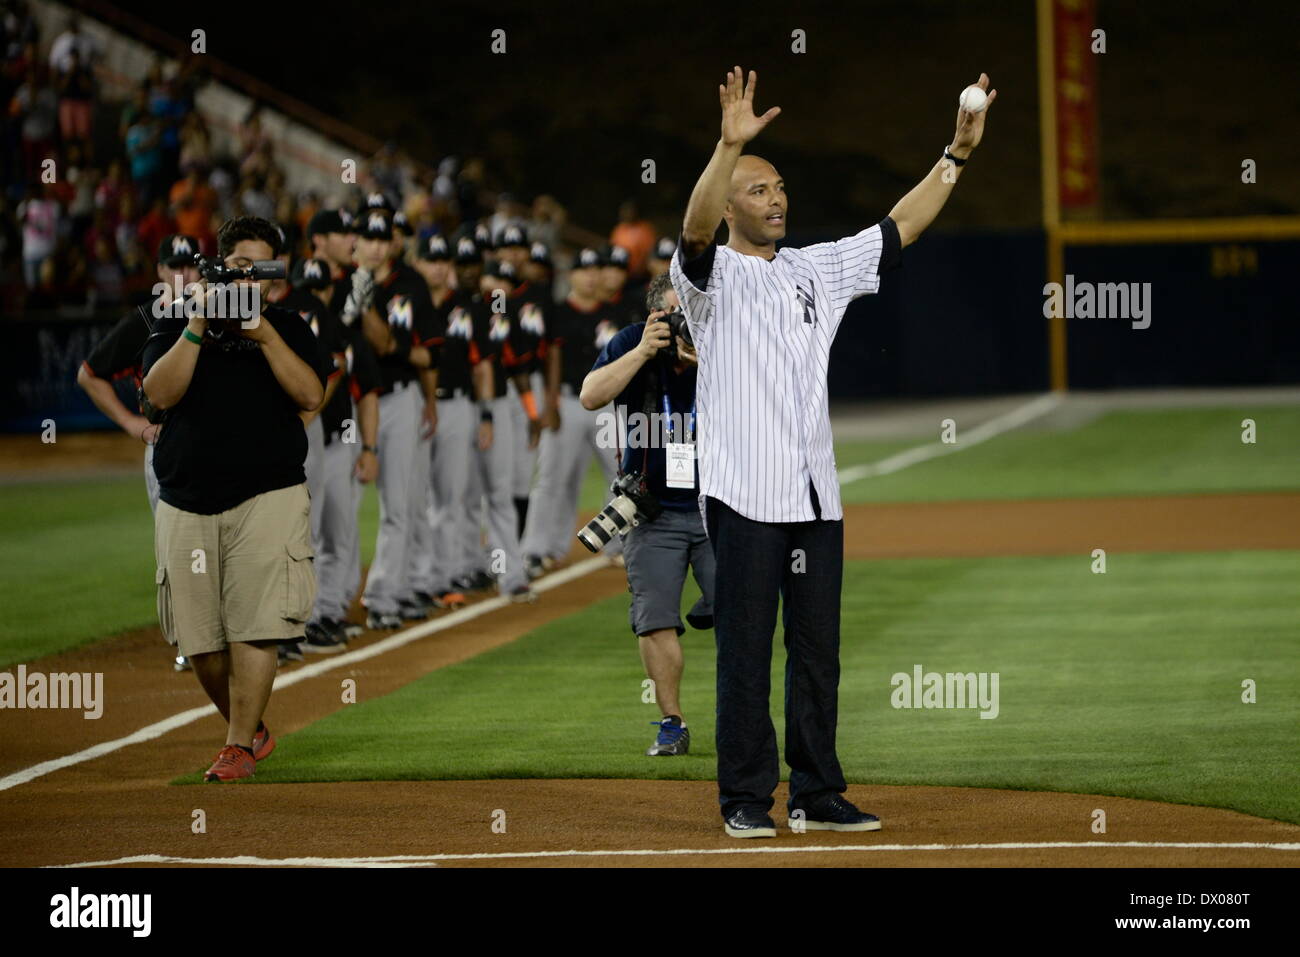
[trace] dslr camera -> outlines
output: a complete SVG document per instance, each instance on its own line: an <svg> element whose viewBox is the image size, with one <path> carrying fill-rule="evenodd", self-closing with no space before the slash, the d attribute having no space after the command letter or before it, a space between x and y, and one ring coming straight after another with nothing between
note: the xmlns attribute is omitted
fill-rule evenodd
<svg viewBox="0 0 1300 957"><path fill-rule="evenodd" d="M686 344L694 348L694 344L685 313L676 309L662 316L659 321L669 323L671 338L669 344L661 349L660 357L670 362L676 362L678 358L678 351L676 337L680 336Z"/></svg>
<svg viewBox="0 0 1300 957"><path fill-rule="evenodd" d="M611 491L615 497L576 535L588 550L598 554L616 535L623 535L637 525L655 520L662 512L662 506L654 496L648 492L642 473L628 473L618 477L611 485Z"/></svg>

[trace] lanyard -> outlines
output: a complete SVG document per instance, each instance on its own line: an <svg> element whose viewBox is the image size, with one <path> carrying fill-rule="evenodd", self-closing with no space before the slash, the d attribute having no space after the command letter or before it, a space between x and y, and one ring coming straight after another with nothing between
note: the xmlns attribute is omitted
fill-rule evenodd
<svg viewBox="0 0 1300 957"><path fill-rule="evenodd" d="M662 396L663 415L669 443L674 441L673 430L673 420L667 391L665 390ZM696 428L696 406L693 398L690 414L690 422L687 436L685 441L688 443L693 442Z"/></svg>

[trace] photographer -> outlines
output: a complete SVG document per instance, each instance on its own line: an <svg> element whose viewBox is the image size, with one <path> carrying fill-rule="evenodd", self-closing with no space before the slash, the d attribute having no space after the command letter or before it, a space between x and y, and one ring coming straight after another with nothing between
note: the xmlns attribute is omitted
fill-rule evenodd
<svg viewBox="0 0 1300 957"><path fill-rule="evenodd" d="M598 410L613 400L627 424L622 472L642 476L645 492L661 505L661 514L628 530L624 544L624 557L632 602L629 616L647 675L652 681L663 718L649 756L686 754L690 739L678 697L684 659L679 638L685 630L679 614L687 567L691 567L703 595L686 618L694 628L712 628L714 561L698 506L698 483L694 464L696 356L693 347L679 335L674 337L664 316L680 309L676 293L666 275L654 280L647 293L648 320L625 327L609 340L582 385L580 400L585 409ZM649 439L635 444L630 439L637 434L628 411L663 423L663 429L652 427L640 432Z"/></svg>
<svg viewBox="0 0 1300 957"><path fill-rule="evenodd" d="M190 315L160 320L144 351L144 391L150 403L166 414L153 461L161 492L155 522L159 619L165 637L188 657L204 691L228 723L228 737L204 780L226 781L249 777L276 744L262 721L277 667L276 642L302 638L316 589L304 468L307 442L299 412L316 410L323 401L325 374L311 329L298 315L265 303L268 279L253 279L255 265L278 255L281 235L269 221L245 216L224 223L218 234L218 254L239 285L255 284L257 314L243 320ZM223 272L205 263L202 272L209 280Z"/></svg>

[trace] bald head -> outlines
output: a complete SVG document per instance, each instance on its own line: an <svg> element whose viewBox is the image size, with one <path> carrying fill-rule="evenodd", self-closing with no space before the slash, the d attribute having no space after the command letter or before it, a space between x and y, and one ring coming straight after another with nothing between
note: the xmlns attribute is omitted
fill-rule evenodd
<svg viewBox="0 0 1300 957"><path fill-rule="evenodd" d="M743 155L737 159L730 181L730 190L724 215L730 234L728 244L733 247L740 245L761 255L765 251L774 250L775 241L784 238L786 229L787 198L784 183L774 166L763 158L753 155Z"/></svg>
<svg viewBox="0 0 1300 957"><path fill-rule="evenodd" d="M731 196L735 195L738 190L745 190L757 183L764 183L773 186L780 180L779 174L771 163L757 155L747 154L739 157L732 174L730 184Z"/></svg>

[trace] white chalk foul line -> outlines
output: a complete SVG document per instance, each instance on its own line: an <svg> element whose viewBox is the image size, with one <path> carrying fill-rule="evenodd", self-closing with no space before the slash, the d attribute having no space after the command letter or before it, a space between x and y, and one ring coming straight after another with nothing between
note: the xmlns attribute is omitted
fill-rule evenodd
<svg viewBox="0 0 1300 957"><path fill-rule="evenodd" d="M915 464L972 447L1025 424L1052 411L1062 403L1062 395L1054 392L1045 394L975 427L959 436L959 442L952 444L934 442L908 449L877 462L850 467L839 472L839 483L844 485L866 478L894 473Z"/></svg>
<svg viewBox="0 0 1300 957"><path fill-rule="evenodd" d="M434 634L510 605L509 598L497 596L404 630L366 647L316 662L275 678L274 689L282 689L339 668L349 666L404 646L429 635ZM204 705L176 714L117 739L97 744L83 750L18 771L0 779L0 791L24 784L50 773L107 755L123 748L155 739L217 712L213 705ZM534 590L544 593L611 564L606 557L593 557L541 578L533 584Z"/></svg>
<svg viewBox="0 0 1300 957"><path fill-rule="evenodd" d="M105 867L132 864L188 864L212 866L242 866L395 867L433 865L443 861L543 859L574 857L639 857L750 854L784 854L868 852L949 851L1132 848L1153 849L1261 849L1281 851L1300 851L1300 843L1095 841L1091 842L1016 842L961 844L918 844L774 846L758 844L724 848L710 848L580 850L381 856L344 858L308 857L269 859L251 856L196 858L152 854L131 856L114 859L52 866L58 868Z"/></svg>

